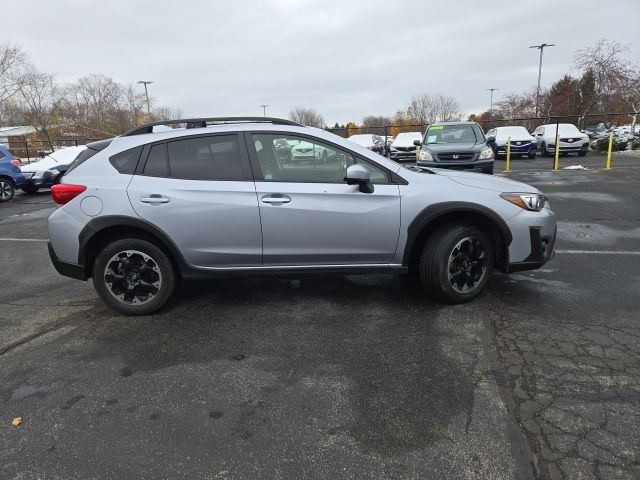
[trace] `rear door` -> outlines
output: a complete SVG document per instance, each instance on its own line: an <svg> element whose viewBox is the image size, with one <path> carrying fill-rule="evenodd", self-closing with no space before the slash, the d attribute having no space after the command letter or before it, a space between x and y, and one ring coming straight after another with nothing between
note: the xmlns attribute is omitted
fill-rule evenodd
<svg viewBox="0 0 640 480"><path fill-rule="evenodd" d="M392 181L390 172L347 151L311 137L288 133L255 133L247 135L256 181L256 187L262 223L263 243L263 263L264 267L275 266L384 265L389 263L395 254L400 226L400 207L399 186ZM290 144L309 143L315 150L323 152L320 161L313 156L307 161L286 163L279 160L275 147L280 139L284 139ZM370 170L374 193L362 193L356 185L347 185L344 179L347 166L361 162Z"/></svg>
<svg viewBox="0 0 640 480"><path fill-rule="evenodd" d="M180 250L188 263L194 266L211 268L256 267L261 265L262 243L259 213L255 189L243 136L235 133L193 136L149 145L144 149L139 166L128 188L128 195L133 208L140 217L152 223L166 233Z"/></svg>

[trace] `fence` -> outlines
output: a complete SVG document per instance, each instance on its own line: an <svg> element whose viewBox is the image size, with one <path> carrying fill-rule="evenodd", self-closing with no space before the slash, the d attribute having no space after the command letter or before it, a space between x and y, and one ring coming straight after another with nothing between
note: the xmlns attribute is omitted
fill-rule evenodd
<svg viewBox="0 0 640 480"><path fill-rule="evenodd" d="M569 116L536 117L481 120L481 124L494 152L496 171L527 170L545 170L611 168L626 166L640 166L640 126L634 121L640 112L624 113L586 114ZM418 132L422 138L425 134L429 124L413 124L409 125L395 125L330 128L328 130L347 139L359 134L364 136L353 140L365 146L374 140L369 135L379 136L382 147L371 148L380 153L393 159L398 153L393 140L399 133ZM462 132L451 131L443 143L450 142L453 150L459 147L465 140ZM410 162L415 159L415 148L403 146L407 153L399 157Z"/></svg>
<svg viewBox="0 0 640 480"><path fill-rule="evenodd" d="M13 154L22 159L24 163L28 163L32 159L36 159L54 151L58 149L73 146L83 145L94 141L101 140L101 138L88 138L82 137L80 138L61 138L49 141L45 140L25 140L9 139L7 145Z"/></svg>

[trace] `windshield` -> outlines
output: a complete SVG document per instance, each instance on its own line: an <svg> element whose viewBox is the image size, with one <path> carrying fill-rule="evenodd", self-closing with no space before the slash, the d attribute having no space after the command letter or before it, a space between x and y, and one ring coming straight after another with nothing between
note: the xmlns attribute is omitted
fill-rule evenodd
<svg viewBox="0 0 640 480"><path fill-rule="evenodd" d="M443 144L466 143L475 143L482 140L476 138L476 133L472 125L432 125L427 131L425 144Z"/></svg>

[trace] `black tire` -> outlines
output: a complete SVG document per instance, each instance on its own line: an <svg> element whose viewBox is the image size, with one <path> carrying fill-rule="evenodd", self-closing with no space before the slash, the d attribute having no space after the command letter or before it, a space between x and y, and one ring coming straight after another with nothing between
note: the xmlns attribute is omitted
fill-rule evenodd
<svg viewBox="0 0 640 480"><path fill-rule="evenodd" d="M0 203L7 202L13 199L15 194L15 188L13 183L11 179L5 178L0 178Z"/></svg>
<svg viewBox="0 0 640 480"><path fill-rule="evenodd" d="M480 293L486 284L493 268L494 254L491 240L484 231L471 224L446 224L437 229L429 238L426 243L421 255L419 269L422 286L435 298L443 302L455 304L470 301ZM459 264L462 282L450 279L450 269L455 270ZM465 253L467 244L473 248L467 249L472 252L465 261ZM459 257L450 264L450 258ZM464 282L468 290L463 292L465 286L460 284ZM458 247L458 254L454 253Z"/></svg>
<svg viewBox="0 0 640 480"><path fill-rule="evenodd" d="M39 189L40 188L36 186L31 184L25 184L21 189L24 193L29 194L35 194Z"/></svg>
<svg viewBox="0 0 640 480"><path fill-rule="evenodd" d="M527 155L528 159L535 159L537 154L536 150L533 150L533 149L529 151Z"/></svg>
<svg viewBox="0 0 640 480"><path fill-rule="evenodd" d="M104 248L97 257L93 266L93 283L98 294L105 304L114 310L125 315L146 315L154 312L163 307L173 293L175 286L175 271L169 258L160 248L145 240L134 238L128 238L115 241ZM130 278L151 282L159 278L159 284L155 288L155 293L144 298L144 289L148 288L139 283L134 287L131 301L116 298L117 294L126 297L128 293L122 293L125 286L131 287ZM115 256L128 251L138 252L126 257L126 261L113 260ZM124 280L119 279L115 280L107 270L108 265L112 273L115 266L121 267L117 272ZM141 253L147 256L151 262L140 255ZM133 267L128 266L135 263Z"/></svg>
<svg viewBox="0 0 640 480"><path fill-rule="evenodd" d="M494 159L498 160L500 157L497 146L494 146L493 149L494 155Z"/></svg>
<svg viewBox="0 0 640 480"><path fill-rule="evenodd" d="M481 169L482 173L486 174L493 175L494 171L494 166L492 165L488 167L482 167Z"/></svg>
<svg viewBox="0 0 640 480"><path fill-rule="evenodd" d="M582 149L578 151L578 156L581 157L585 157L587 155L588 151L588 149L584 149L583 151Z"/></svg>
<svg viewBox="0 0 640 480"><path fill-rule="evenodd" d="M543 142L540 147L540 150L541 156L546 157L550 156L549 155L549 153L546 147L546 143Z"/></svg>

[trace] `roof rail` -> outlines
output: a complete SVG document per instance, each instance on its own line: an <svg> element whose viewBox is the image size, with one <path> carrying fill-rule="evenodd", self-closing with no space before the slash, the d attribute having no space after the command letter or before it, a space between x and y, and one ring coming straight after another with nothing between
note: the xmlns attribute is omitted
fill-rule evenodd
<svg viewBox="0 0 640 480"><path fill-rule="evenodd" d="M305 126L289 120L270 117L210 117L208 118L199 118L183 119L167 120L148 123L140 126L135 127L123 133L121 136L130 136L142 134L153 133L153 126L165 125L186 124L186 128L198 128L205 127L211 124L251 123L270 123L276 125Z"/></svg>

